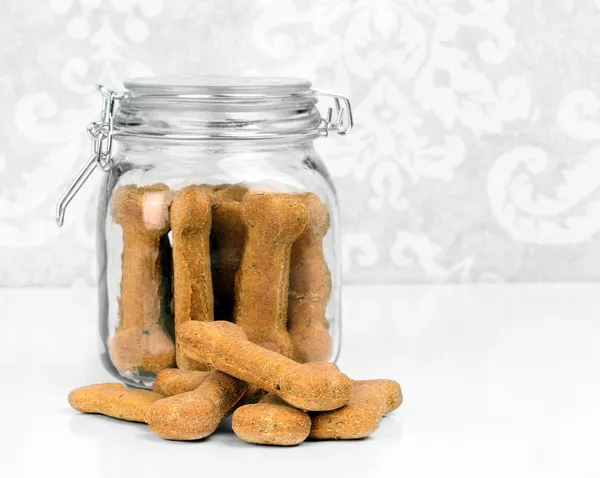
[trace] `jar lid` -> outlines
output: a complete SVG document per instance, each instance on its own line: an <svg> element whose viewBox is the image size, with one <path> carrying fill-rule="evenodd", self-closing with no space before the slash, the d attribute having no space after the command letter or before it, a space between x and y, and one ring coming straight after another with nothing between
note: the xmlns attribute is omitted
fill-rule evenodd
<svg viewBox="0 0 600 478"><path fill-rule="evenodd" d="M130 137L186 141L191 140L244 140L314 138L322 134L324 120L316 106L318 99L308 80L282 77L242 77L207 75L194 77L151 77L134 79L124 82L127 89L120 101L114 120L114 136L118 138Z"/></svg>
<svg viewBox="0 0 600 478"><path fill-rule="evenodd" d="M161 94L166 95L227 95L243 95L270 94L285 95L298 94L310 90L311 84L308 80L296 78L278 77L244 77L213 75L203 75L201 76L167 76L134 78L125 82L125 88L134 94L145 95Z"/></svg>

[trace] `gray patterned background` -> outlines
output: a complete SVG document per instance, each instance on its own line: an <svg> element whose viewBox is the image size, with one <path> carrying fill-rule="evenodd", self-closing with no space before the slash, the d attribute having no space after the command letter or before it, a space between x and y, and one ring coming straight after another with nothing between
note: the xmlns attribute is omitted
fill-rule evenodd
<svg viewBox="0 0 600 478"><path fill-rule="evenodd" d="M73 204L63 230L54 226L53 209L60 192L89 152L84 128L98 113L98 98L92 86L99 81L117 89L125 78L139 75L218 73L298 76L309 78L319 88L345 94L353 100L358 127L349 137L320 140L319 147L338 185L343 212L343 261L346 282L434 282L584 280L600 280L600 1L582 0L252 0L111 0L2 0L0 7L0 285L65 285L95 282L94 230L95 188L88 184Z"/></svg>

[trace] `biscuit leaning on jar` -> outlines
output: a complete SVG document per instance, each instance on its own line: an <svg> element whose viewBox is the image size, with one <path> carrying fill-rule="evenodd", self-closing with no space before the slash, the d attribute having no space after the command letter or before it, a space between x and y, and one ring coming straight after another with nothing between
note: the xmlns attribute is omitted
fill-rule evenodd
<svg viewBox="0 0 600 478"><path fill-rule="evenodd" d="M173 248L173 276L175 323L175 330L188 320L210 321L214 320L214 304L210 257L210 250L211 212L212 200L204 186L187 186L176 193L171 205L170 212ZM176 359L178 368L186 370L208 370L207 365L193 360L185 356L176 344Z"/></svg>
<svg viewBox="0 0 600 478"><path fill-rule="evenodd" d="M310 213L310 219L306 228L294 243L291 252L290 279L288 309L288 329L294 349L294 359L299 362L327 361L332 357L332 343L326 313L327 305L331 296L332 286L331 275L324 256L323 239L330 226L330 217L327 208L314 193L298 195L299 200L307 207Z"/></svg>
<svg viewBox="0 0 600 478"><path fill-rule="evenodd" d="M191 358L209 363L217 369L277 395L289 404L301 409L312 411L334 410L349 402L352 386L351 380L339 370L336 365L326 362L316 362L300 364L284 356L249 341L240 327L229 322L223 321L208 322L190 321L179 327L177 338L179 344Z"/></svg>
<svg viewBox="0 0 600 478"><path fill-rule="evenodd" d="M119 322L116 332L109 345L109 352L112 363L122 372L142 371L157 372L175 365L175 349L173 340L165 330L165 323L168 318L166 292L164 281L164 260L161 256L162 242L170 227L168 210L173 194L164 183L141 187L133 185L123 186L114 191L111 206L112 215L116 223L122 227L123 233L122 273L119 303Z"/></svg>
<svg viewBox="0 0 600 478"><path fill-rule="evenodd" d="M241 326L250 341L288 357L293 355L292 345L287 328L288 298L290 269L290 259L292 244L305 229L309 219L309 211L298 199L296 195L279 193L249 192L242 201L242 218L247 229L245 245L235 280L235 304L234 315L235 323Z"/></svg>

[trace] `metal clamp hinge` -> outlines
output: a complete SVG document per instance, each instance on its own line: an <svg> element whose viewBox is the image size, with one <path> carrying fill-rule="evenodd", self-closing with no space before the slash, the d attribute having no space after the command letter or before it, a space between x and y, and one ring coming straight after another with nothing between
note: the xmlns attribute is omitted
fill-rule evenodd
<svg viewBox="0 0 600 478"><path fill-rule="evenodd" d="M331 98L333 99L333 107L328 107L327 112L321 122L319 130L323 136L327 137L330 131L334 131L341 135L345 135L351 131L354 125L352 111L350 101L346 97L339 95L325 92L318 90L314 90L316 96L321 96Z"/></svg>
<svg viewBox="0 0 600 478"><path fill-rule="evenodd" d="M86 129L92 138L92 153L71 183L61 197L57 205L56 214L56 221L59 227L63 225L66 208L96 168L106 172L110 171L113 165L111 156L112 148L114 114L116 103L122 99L124 95L107 89L101 85L96 86L102 95L102 115L100 121L91 123Z"/></svg>

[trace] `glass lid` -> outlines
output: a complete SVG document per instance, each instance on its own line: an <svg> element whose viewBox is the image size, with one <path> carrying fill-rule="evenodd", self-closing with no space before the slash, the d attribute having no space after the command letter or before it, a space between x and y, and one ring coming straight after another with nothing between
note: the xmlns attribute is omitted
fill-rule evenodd
<svg viewBox="0 0 600 478"><path fill-rule="evenodd" d="M125 87L135 95L209 95L213 96L226 95L250 95L260 94L290 95L304 93L311 89L311 83L304 79L280 77L244 77L212 75L200 75L198 76L164 76L135 78L125 82Z"/></svg>

